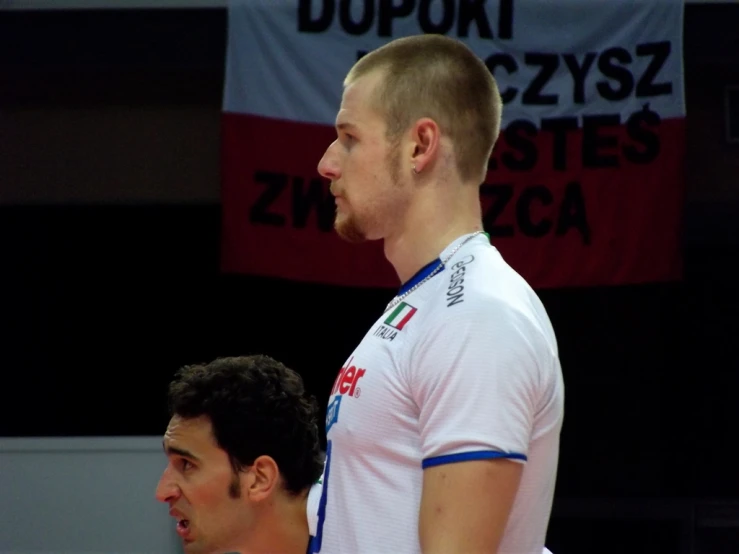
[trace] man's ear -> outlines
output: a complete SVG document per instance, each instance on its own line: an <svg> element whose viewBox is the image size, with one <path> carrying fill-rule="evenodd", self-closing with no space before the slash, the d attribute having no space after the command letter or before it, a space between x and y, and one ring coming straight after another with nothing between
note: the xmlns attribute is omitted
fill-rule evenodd
<svg viewBox="0 0 739 554"><path fill-rule="evenodd" d="M256 458L254 462L248 471L248 478L244 480L245 492L251 500L258 502L269 498L274 492L279 485L280 479L280 473L276 462L272 457L264 455Z"/></svg>
<svg viewBox="0 0 739 554"><path fill-rule="evenodd" d="M427 118L420 118L414 125L411 130L410 140L412 141L413 148L411 164L415 173L420 174L435 160L439 153L441 139L439 126L433 119Z"/></svg>

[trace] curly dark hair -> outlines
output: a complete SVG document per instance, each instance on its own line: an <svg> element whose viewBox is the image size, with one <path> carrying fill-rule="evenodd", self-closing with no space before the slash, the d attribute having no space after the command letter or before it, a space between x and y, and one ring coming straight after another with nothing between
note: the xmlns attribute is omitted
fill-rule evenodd
<svg viewBox="0 0 739 554"><path fill-rule="evenodd" d="M235 473L252 464L259 455L270 455L278 465L289 492L297 494L307 489L320 477L323 465L318 433L317 416L318 410L315 398L306 392L300 375L269 356L255 355L235 357L221 357L207 364L185 366L179 369L169 387L168 400L170 416L177 415L184 418L209 417L216 442L228 455Z"/></svg>

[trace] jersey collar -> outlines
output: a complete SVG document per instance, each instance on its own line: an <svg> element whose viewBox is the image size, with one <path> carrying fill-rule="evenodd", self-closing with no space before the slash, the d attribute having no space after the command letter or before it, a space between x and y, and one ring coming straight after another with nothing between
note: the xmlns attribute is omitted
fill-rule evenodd
<svg viewBox="0 0 739 554"><path fill-rule="evenodd" d="M425 278L440 266L442 265L441 259L437 258L423 267L406 282L400 288L398 295L403 294ZM443 266L440 271L443 271Z"/></svg>
<svg viewBox="0 0 739 554"><path fill-rule="evenodd" d="M441 256L440 257L432 261L423 267L418 271L406 282L401 286L397 294L399 295L403 294L425 278L440 266L442 266ZM463 240L469 235L465 235L456 239L443 250L442 255L446 252L459 241ZM489 233L485 233L481 236L486 236L489 242L490 238ZM441 267L440 272L444 270L444 267Z"/></svg>

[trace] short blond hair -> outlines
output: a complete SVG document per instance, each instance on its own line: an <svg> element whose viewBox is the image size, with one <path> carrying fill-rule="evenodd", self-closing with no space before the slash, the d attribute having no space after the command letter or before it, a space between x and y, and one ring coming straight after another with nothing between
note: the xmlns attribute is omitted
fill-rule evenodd
<svg viewBox="0 0 739 554"><path fill-rule="evenodd" d="M344 86L376 70L381 70L383 75L374 99L374 107L386 120L388 138L394 142L419 118L428 117L435 121L443 134L452 139L458 172L463 181L477 180L478 184L483 181L487 173L488 162L500 132L502 103L497 84L484 62L461 41L441 35L426 34L414 36L398 38L367 54L357 61L346 77Z"/></svg>

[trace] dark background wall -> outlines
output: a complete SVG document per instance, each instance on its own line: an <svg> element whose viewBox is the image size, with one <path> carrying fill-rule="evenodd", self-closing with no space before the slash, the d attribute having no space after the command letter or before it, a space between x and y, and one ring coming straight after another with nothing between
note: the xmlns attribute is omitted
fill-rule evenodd
<svg viewBox="0 0 739 554"><path fill-rule="evenodd" d="M299 371L323 406L337 370L393 291L326 287L219 273L219 125L225 57L225 9L0 13L0 364L5 378L0 389L0 436L160 435L166 425L165 388L173 372L182 364L212 360L216 356L261 352L273 355ZM672 518L658 525L653 514L670 512L665 508L645 509L652 515L618 523L616 515L585 524L586 506L623 499L627 506L658 506L671 501L739 500L739 478L732 452L739 412L737 347L739 295L735 277L739 255L739 147L724 143L723 85L739 82L739 4L686 6L685 51L688 145L684 240L685 278L681 283L638 286L540 291L558 333L567 389L566 414L552 540L572 552L589 552L607 536L613 552L676 552L680 529ZM726 531L713 530L702 539L706 552L739 552L738 541ZM328 304L350 306L339 322L325 309ZM274 310L276 300L284 301L290 309ZM633 543L645 531L652 539Z"/></svg>

